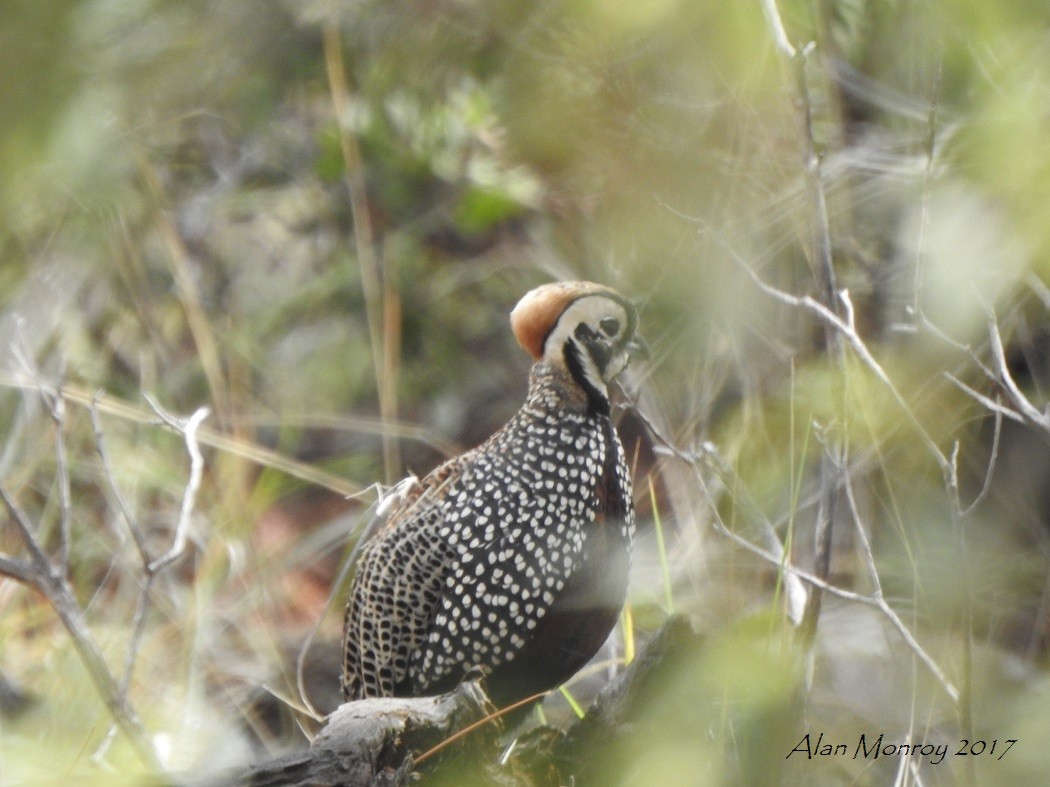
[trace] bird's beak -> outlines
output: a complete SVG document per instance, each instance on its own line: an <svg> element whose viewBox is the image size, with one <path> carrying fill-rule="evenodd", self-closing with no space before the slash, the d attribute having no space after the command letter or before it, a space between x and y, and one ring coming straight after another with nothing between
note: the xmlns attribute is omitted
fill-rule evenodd
<svg viewBox="0 0 1050 787"><path fill-rule="evenodd" d="M650 357L650 349L648 344L640 335L635 335L628 343L626 347L629 357L633 360L648 360Z"/></svg>

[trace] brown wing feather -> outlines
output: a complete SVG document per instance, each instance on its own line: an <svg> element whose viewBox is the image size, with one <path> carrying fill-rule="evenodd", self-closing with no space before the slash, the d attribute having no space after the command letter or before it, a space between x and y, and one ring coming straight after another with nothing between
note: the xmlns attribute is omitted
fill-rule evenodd
<svg viewBox="0 0 1050 787"><path fill-rule="evenodd" d="M344 618L343 693L349 699L394 695L406 677L409 655L417 647L431 621L446 568L453 555L449 547L434 538L434 523L440 515L440 504L448 484L458 475L469 458L468 454L448 461L410 488L403 501L371 535L361 551Z"/></svg>

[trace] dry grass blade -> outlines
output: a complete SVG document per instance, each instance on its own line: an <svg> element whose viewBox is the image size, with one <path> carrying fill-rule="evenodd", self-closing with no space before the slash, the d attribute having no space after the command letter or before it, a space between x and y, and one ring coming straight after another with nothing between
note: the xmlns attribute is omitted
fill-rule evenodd
<svg viewBox="0 0 1050 787"><path fill-rule="evenodd" d="M551 692L545 691L525 698L498 710L471 724L441 742L414 759L414 763L418 765L432 757L447 747L478 729L507 714L547 696Z"/></svg>
<svg viewBox="0 0 1050 787"><path fill-rule="evenodd" d="M357 259L365 302L381 414L384 422L393 422L397 416L397 398L396 383L398 350L400 342L400 311L392 270L386 270L377 251L366 187L364 166L356 138L346 125L351 94L342 51L342 44L335 6L330 3L328 20L323 29L324 56L331 97L345 170L345 180L349 194ZM383 433L383 447L385 479L389 484L400 475L396 445L390 435Z"/></svg>
<svg viewBox="0 0 1050 787"><path fill-rule="evenodd" d="M197 440L201 444L275 470L308 483L347 497L355 496L368 491L369 487L360 486L345 478L284 456L272 450L241 438L234 438L203 425L197 431ZM59 390L65 400L89 409L93 403L100 413L120 418L131 423L146 424L156 423L156 417L147 410L108 394L101 394L74 384L65 384ZM37 386L21 377L0 374L0 386L32 391Z"/></svg>

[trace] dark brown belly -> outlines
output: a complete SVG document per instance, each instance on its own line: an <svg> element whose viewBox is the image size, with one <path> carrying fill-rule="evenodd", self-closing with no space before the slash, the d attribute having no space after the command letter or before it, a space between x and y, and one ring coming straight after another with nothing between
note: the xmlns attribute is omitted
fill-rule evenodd
<svg viewBox="0 0 1050 787"><path fill-rule="evenodd" d="M598 652L615 624L623 605L627 586L629 564L627 546L619 535L619 528L598 522L589 534L584 551L585 559L576 572L570 577L522 648L513 659L497 666L491 673L487 682L490 697L499 708L531 695L552 689L568 680Z"/></svg>

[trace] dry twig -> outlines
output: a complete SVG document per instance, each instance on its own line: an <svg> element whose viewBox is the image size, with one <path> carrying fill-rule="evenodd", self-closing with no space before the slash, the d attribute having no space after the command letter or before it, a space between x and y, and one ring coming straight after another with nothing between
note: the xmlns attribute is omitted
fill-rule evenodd
<svg viewBox="0 0 1050 787"><path fill-rule="evenodd" d="M4 485L0 484L0 497L12 521L22 536L29 555L29 561L20 561L5 555L0 556L0 572L38 591L51 605L66 629L86 669L100 696L116 723L126 735L142 762L154 771L162 771L162 766L144 727L114 678L86 623L83 612L65 575L56 570L42 548L28 517L18 506Z"/></svg>

